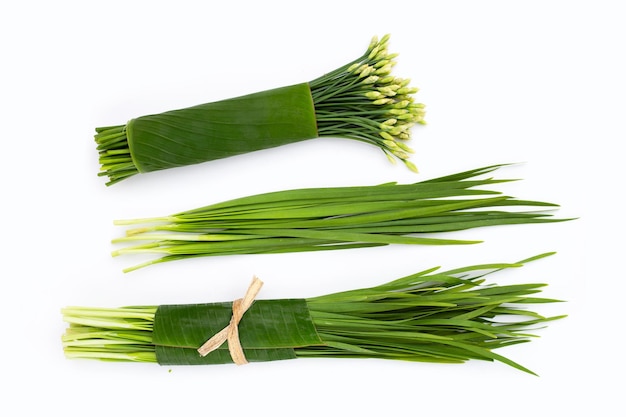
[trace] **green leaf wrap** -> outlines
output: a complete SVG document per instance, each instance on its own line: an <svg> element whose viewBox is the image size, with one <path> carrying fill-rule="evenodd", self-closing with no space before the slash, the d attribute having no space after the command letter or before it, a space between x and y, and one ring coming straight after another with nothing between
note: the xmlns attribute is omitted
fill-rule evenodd
<svg viewBox="0 0 626 417"><path fill-rule="evenodd" d="M197 351L198 347L229 324L232 314L232 302L185 305L164 305L159 307L156 313L153 330L153 342L156 346L157 361L162 365L191 365L232 363L226 342L218 349L201 358ZM296 357L292 348L322 344L304 299L281 299L279 300L256 300L244 315L239 325L239 335L241 344L248 361L253 362L292 359Z"/></svg>
<svg viewBox="0 0 626 417"><path fill-rule="evenodd" d="M128 143L133 161L139 172L146 172L199 163L318 137L317 125L313 100L308 82L294 85L172 111L139 117L128 122L127 127Z"/></svg>

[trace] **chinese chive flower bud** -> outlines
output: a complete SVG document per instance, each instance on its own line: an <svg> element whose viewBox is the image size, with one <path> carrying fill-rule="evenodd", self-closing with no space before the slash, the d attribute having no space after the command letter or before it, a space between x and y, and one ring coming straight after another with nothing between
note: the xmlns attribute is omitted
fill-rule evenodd
<svg viewBox="0 0 626 417"><path fill-rule="evenodd" d="M374 65L375 68L379 68L384 66L390 63L391 61L387 59L384 59L378 62Z"/></svg>
<svg viewBox="0 0 626 417"><path fill-rule="evenodd" d="M371 51L368 56L368 59L374 59L378 54L380 50L380 45L376 45Z"/></svg>
<svg viewBox="0 0 626 417"><path fill-rule="evenodd" d="M365 96L370 99L375 100L382 98L384 98L384 96L381 92L377 91L367 91L369 92L365 93Z"/></svg>
<svg viewBox="0 0 626 417"><path fill-rule="evenodd" d="M361 83L366 84L373 84L377 83L380 77L379 77L375 75L372 75L361 81Z"/></svg>
<svg viewBox="0 0 626 417"><path fill-rule="evenodd" d="M316 110L319 131L321 136L335 136L348 137L373 144L379 147L390 160L401 159L411 171L417 171L414 165L406 160L413 151L406 143L410 138L410 129L417 123L423 123L424 107L421 103L415 103L412 95L417 93L418 89L410 86L410 79L395 77L391 72L396 63L397 53L389 53L387 49L389 34L379 39L374 37L364 55L343 67L310 83ZM374 125L371 121L379 122Z"/></svg>
<svg viewBox="0 0 626 417"><path fill-rule="evenodd" d="M388 64L387 64L382 67L375 70L375 74L380 76L381 75L387 75L391 72L392 68L392 64L390 63Z"/></svg>

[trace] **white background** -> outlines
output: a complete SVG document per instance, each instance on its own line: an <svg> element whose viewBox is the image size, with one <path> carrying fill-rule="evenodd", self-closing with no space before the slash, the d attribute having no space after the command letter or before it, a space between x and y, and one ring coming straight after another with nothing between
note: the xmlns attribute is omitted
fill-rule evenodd
<svg viewBox="0 0 626 417"><path fill-rule="evenodd" d="M617 1L431 1L256 2L231 0L219 2L36 2L4 2L0 8L0 78L2 211L0 373L2 415L213 415L227 411L268 415L454 415L624 415L622 321L623 268L622 177L625 103L624 15ZM307 297L378 284L434 265L450 268L486 262L514 261L553 249L558 255L493 277L496 282L549 282L544 295L568 301L558 305L538 306L541 313L570 315L540 331L539 340L498 351L538 372L537 378L498 363L470 362L459 366L368 360L308 359L243 366L179 367L66 360L59 340L65 328L59 309L69 305L104 306L223 301L241 296L254 273L266 282L259 298ZM122 275L121 269L142 260L131 257L110 258L111 240L122 233L112 219L163 215L258 192L315 186L372 185L388 181L413 182L494 163L520 163L495 173L499 177L524 179L498 188L521 198L561 203L557 216L580 218L574 222L470 230L454 237L486 240L484 244L460 247L393 247L306 254L240 256L173 262ZM206 164L142 175L108 188L100 176L93 136L94 126L124 123L130 118L313 79L362 54L373 35L391 34L390 51L400 53L394 75L410 78L421 89L416 98L427 105L427 125L414 128L412 143L419 175L391 163L374 147L341 139L320 139Z"/></svg>

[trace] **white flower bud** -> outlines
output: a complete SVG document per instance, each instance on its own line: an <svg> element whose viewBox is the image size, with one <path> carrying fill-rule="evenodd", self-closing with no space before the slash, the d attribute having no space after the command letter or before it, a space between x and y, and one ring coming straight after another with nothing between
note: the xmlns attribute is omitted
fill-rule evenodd
<svg viewBox="0 0 626 417"><path fill-rule="evenodd" d="M416 152L405 143L403 142L395 142L396 146L403 150L404 151L410 154L414 153Z"/></svg>
<svg viewBox="0 0 626 417"><path fill-rule="evenodd" d="M390 61L385 59L384 59L375 63L374 66L375 68L379 68L384 66L390 63Z"/></svg>
<svg viewBox="0 0 626 417"><path fill-rule="evenodd" d="M400 125L395 127L389 131L389 135L390 134L394 136L397 136L402 133L406 130L406 125Z"/></svg>
<svg viewBox="0 0 626 417"><path fill-rule="evenodd" d="M360 73L359 77L362 78L366 77L373 73L375 73L375 69L372 67L368 65L363 65L363 67L364 67ZM378 75L377 73L376 75Z"/></svg>
<svg viewBox="0 0 626 417"><path fill-rule="evenodd" d="M405 112L405 113L397 115L397 119L402 120L411 120L415 115L416 114L411 113L406 109L395 109L398 110L404 110Z"/></svg>
<svg viewBox="0 0 626 417"><path fill-rule="evenodd" d="M395 141L391 140L383 140L383 144L389 149L393 151L401 151L401 150L398 146Z"/></svg>
<svg viewBox="0 0 626 417"><path fill-rule="evenodd" d="M375 73L377 75L387 75L391 72L392 68L392 67L391 63L389 63L384 66L376 70Z"/></svg>
<svg viewBox="0 0 626 417"><path fill-rule="evenodd" d="M374 75L372 75L361 81L364 84L375 84L379 79L379 77Z"/></svg>
<svg viewBox="0 0 626 417"><path fill-rule="evenodd" d="M402 160L406 160L409 159L410 155L407 153L403 151L399 150L392 150L392 153L397 157Z"/></svg>
<svg viewBox="0 0 626 417"><path fill-rule="evenodd" d="M394 108L400 109L401 108L406 108L409 104L410 103L408 100L405 100L398 102L394 104Z"/></svg>
<svg viewBox="0 0 626 417"><path fill-rule="evenodd" d="M418 88L412 87L403 87L397 90L398 95L399 94L414 94L418 92Z"/></svg>
<svg viewBox="0 0 626 417"><path fill-rule="evenodd" d="M391 154L386 151L385 150L385 154L390 162L395 165L396 164L396 160Z"/></svg>
<svg viewBox="0 0 626 417"><path fill-rule="evenodd" d="M371 51L368 56L368 59L372 60L379 52L380 48L380 45L376 45Z"/></svg>
<svg viewBox="0 0 626 417"><path fill-rule="evenodd" d="M350 73L355 72L359 66L359 63L355 63L351 65L347 70L347 72L351 72Z"/></svg>
<svg viewBox="0 0 626 417"><path fill-rule="evenodd" d="M396 95L396 93L393 89L388 86L386 87L382 87L378 88L378 91L388 97L392 97Z"/></svg>
<svg viewBox="0 0 626 417"><path fill-rule="evenodd" d="M384 98L384 95L377 91L370 91L366 93L365 92L365 96L370 99L375 100L382 98Z"/></svg>
<svg viewBox="0 0 626 417"><path fill-rule="evenodd" d="M365 69L369 67L367 64L363 64L359 66L354 70L352 71L356 74L359 74L363 72ZM354 64L357 65L359 64Z"/></svg>
<svg viewBox="0 0 626 417"><path fill-rule="evenodd" d="M379 37L375 36L371 39L371 41L368 47L367 51L369 51L371 50L379 43L378 38Z"/></svg>
<svg viewBox="0 0 626 417"><path fill-rule="evenodd" d="M379 132L379 134L382 138L387 140L392 141L394 140L392 136L388 133L386 131L383 131Z"/></svg>
<svg viewBox="0 0 626 417"><path fill-rule="evenodd" d="M403 160L403 163L412 171L416 173L418 173L418 170L416 166L411 162L407 160Z"/></svg>

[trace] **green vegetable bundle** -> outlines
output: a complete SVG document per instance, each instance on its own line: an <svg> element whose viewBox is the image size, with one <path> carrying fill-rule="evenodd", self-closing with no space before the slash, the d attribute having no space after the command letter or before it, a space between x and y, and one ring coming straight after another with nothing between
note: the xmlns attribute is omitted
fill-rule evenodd
<svg viewBox="0 0 626 417"><path fill-rule="evenodd" d="M409 86L409 80L397 78L390 74L397 55L388 53L387 46L389 36L378 40L375 36L364 55L341 67L312 81L163 113L138 117L123 125L96 128L95 138L100 156L101 176L108 176L110 185L136 174L204 162L319 137L349 138L378 146L394 162L396 157L414 171L415 167L408 159L412 150L404 143L410 139L410 128L417 123L423 123L424 105L414 102L413 95L418 90Z"/></svg>
<svg viewBox="0 0 626 417"><path fill-rule="evenodd" d="M112 361L150 362L165 365L189 365L257 362L299 358L375 358L422 362L461 363L472 359L502 362L520 370L533 373L528 369L492 350L531 340L530 328L565 316L545 317L526 308L532 304L558 301L535 296L545 284L521 284L505 285L485 284L485 276L506 268L519 267L528 262L551 254L547 253L515 263L498 263L472 266L440 272L436 267L377 286L304 299L252 300L248 298L223 303L112 308L69 307L62 311L63 319L70 324L62 338L65 355L69 358L85 358ZM227 333L228 341L221 337L208 351L203 348L213 340ZM247 311L234 313L242 303L251 305ZM236 359L238 349L242 358Z"/></svg>
<svg viewBox="0 0 626 417"><path fill-rule="evenodd" d="M441 245L478 243L474 241L437 238L430 235L479 227L512 224L539 223L562 221L547 213L510 210L511 207L557 207L551 203L515 199L493 191L474 188L506 182L511 180L489 178L483 179L473 178L495 170L502 165L494 165L412 184L401 185L394 183L372 186L300 189L275 192L244 197L168 216L150 219L118 220L115 224L135 226L126 231L126 236L112 240L127 246L114 251L113 255L151 253L160 257L124 270L129 271L152 264L200 256L297 252L370 247L394 244L418 244Z"/></svg>

